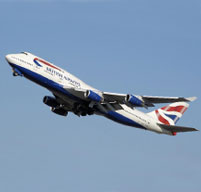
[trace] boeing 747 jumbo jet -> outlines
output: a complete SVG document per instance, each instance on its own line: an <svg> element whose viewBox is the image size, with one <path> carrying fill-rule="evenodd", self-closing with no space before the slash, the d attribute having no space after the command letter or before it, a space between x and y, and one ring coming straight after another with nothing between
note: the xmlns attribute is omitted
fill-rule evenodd
<svg viewBox="0 0 201 192"><path fill-rule="evenodd" d="M195 128L176 126L175 125L189 106L188 102L193 101L197 98L195 97L186 98L182 97L169 97L147 96L143 96L128 94L120 94L100 91L90 86L66 71L43 59L27 52L23 52L16 54L12 54L6 55L6 60L12 68L13 76L22 76L48 89L54 96L45 96L42 101L47 105L51 107L51 111L59 115L67 116L68 112L72 112L78 116L83 116L96 114L104 116L119 123L130 126L152 131L158 133L170 135L176 135L177 132L182 132L197 131ZM145 114L137 109L143 107L148 108L160 103L173 103L169 105Z"/></svg>

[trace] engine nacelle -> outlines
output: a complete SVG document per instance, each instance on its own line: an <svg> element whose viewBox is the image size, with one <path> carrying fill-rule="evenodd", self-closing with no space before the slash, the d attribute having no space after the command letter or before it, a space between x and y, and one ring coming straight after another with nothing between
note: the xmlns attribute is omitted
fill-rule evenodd
<svg viewBox="0 0 201 192"><path fill-rule="evenodd" d="M103 99L103 97L96 93L90 90L87 90L84 95L85 97L86 98L96 102L101 102Z"/></svg>
<svg viewBox="0 0 201 192"><path fill-rule="evenodd" d="M66 109L60 108L56 108L52 107L51 110L53 112L59 115L63 116L67 116L68 112L69 111L64 110Z"/></svg>
<svg viewBox="0 0 201 192"><path fill-rule="evenodd" d="M135 96L128 94L125 99L126 102L132 105L137 106L143 106L144 102Z"/></svg>
<svg viewBox="0 0 201 192"><path fill-rule="evenodd" d="M59 104L54 97L46 96L43 98L43 103L51 107L57 107Z"/></svg>

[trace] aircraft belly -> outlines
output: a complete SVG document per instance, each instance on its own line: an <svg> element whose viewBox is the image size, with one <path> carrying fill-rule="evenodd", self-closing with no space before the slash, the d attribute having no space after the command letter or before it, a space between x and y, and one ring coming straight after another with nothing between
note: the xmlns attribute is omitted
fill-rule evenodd
<svg viewBox="0 0 201 192"><path fill-rule="evenodd" d="M125 125L139 128L143 129L147 129L146 128L137 122L135 120L133 116L132 118L132 115L123 110L118 110L120 111L109 111L105 114L103 115L106 117L114 121Z"/></svg>

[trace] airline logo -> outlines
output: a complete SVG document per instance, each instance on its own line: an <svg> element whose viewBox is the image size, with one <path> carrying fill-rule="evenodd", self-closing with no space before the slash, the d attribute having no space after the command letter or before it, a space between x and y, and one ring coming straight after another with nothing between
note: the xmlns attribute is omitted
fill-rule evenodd
<svg viewBox="0 0 201 192"><path fill-rule="evenodd" d="M177 122L181 117L187 109L189 105L188 104L184 102L179 102L181 103L174 103L168 106L162 107L162 108L155 111L157 118L161 123L168 125L175 125Z"/></svg>
<svg viewBox="0 0 201 192"><path fill-rule="evenodd" d="M36 65L40 67L42 67L42 64L46 65L57 70L62 71L60 69L54 66L48 62L38 58L34 58L34 60L33 60Z"/></svg>

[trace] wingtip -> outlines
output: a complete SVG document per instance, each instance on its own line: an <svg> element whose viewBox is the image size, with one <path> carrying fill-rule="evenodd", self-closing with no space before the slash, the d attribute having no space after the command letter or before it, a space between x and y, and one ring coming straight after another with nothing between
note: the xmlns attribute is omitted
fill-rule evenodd
<svg viewBox="0 0 201 192"><path fill-rule="evenodd" d="M186 98L187 100L187 101L191 102L196 100L198 98L196 97L190 97Z"/></svg>

